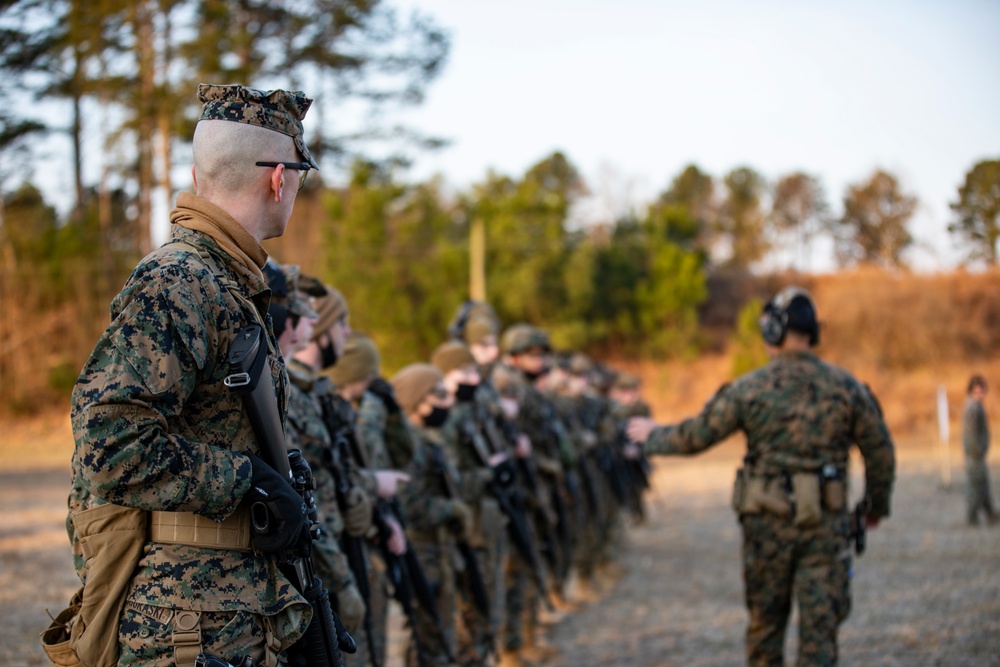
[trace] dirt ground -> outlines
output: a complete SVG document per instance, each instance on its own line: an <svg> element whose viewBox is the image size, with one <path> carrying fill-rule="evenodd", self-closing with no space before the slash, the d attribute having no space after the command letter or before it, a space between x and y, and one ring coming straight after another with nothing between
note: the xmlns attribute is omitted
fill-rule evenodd
<svg viewBox="0 0 1000 667"><path fill-rule="evenodd" d="M733 442L693 459L658 459L648 524L630 528L621 555L621 576L600 601L587 605L549 630L549 641L560 650L553 667L591 665L630 667L655 666L729 667L743 663L743 635L746 621L740 571L738 526L728 506L730 484L741 455L741 443ZM981 667L1000 664L1000 528L971 528L964 525L964 475L957 446L951 449L951 488L943 488L937 448L918 441L898 442L899 473L891 518L870 535L868 552L855 562L854 611L841 630L841 665ZM55 434L5 433L0 444L0 665L46 665L37 641L37 633L47 624L46 609L59 610L76 587L63 526L68 485L68 429L59 428ZM788 639L787 664L794 664L795 618ZM1000 496L1000 465L991 466L994 497ZM854 491L860 491L860 465L854 465ZM396 654L390 664L401 664Z"/></svg>

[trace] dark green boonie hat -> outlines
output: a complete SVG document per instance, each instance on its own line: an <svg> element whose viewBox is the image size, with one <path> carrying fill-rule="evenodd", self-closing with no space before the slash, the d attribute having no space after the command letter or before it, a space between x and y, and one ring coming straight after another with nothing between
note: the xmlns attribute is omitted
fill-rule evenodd
<svg viewBox="0 0 1000 667"><path fill-rule="evenodd" d="M288 91L280 90L262 91L237 84L220 85L201 83L198 88L198 99L205 104L199 120L224 120L249 124L279 132L291 137L303 158L314 169L320 169L304 143L302 120L313 101L301 91Z"/></svg>

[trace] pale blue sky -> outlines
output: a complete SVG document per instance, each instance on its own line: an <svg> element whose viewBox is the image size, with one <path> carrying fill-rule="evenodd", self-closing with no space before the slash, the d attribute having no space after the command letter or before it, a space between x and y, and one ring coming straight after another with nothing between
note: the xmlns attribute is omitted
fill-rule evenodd
<svg viewBox="0 0 1000 667"><path fill-rule="evenodd" d="M467 0L401 0L398 6L423 10L452 31L452 58L422 107L404 115L411 124L454 140L450 148L420 159L410 176L418 179L438 172L459 189L484 177L488 168L516 176L555 148L565 151L603 201L612 207L653 197L690 161L718 177L740 164L754 167L771 179L800 168L821 178L836 213L847 184L867 178L877 166L893 171L922 204L912 228L921 246L909 256L917 268L950 268L959 257L945 231L957 187L970 167L981 159L1000 158L1000 2L986 0L830 2L753 1L513 0L486 3Z"/></svg>

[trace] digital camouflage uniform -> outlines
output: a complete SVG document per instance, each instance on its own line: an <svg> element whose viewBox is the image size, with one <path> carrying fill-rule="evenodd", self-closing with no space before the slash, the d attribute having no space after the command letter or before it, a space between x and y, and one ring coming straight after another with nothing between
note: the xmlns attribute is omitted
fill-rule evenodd
<svg viewBox="0 0 1000 667"><path fill-rule="evenodd" d="M526 380L517 421L517 431L527 436L532 444L532 455L527 461L534 467L537 486L528 489L532 496L534 532L550 574L549 581L560 589L565 582L572 553L572 527L562 481L564 465L572 466L576 461L575 452L555 409L549 399ZM506 624L504 647L509 650L517 650L534 641L538 631L538 605L540 601L537 589L532 582L533 572L523 558L512 556L508 569ZM562 518L557 511L557 501L563 504Z"/></svg>
<svg viewBox="0 0 1000 667"><path fill-rule="evenodd" d="M445 450L453 446L448 444L443 430L434 428L414 428L416 447L409 471L411 479L400 494L408 524L408 537L435 598L441 626L436 628L430 615L419 604L415 610L416 622L412 632L420 641L412 641L407 652L407 665L425 667L456 664L448 658L456 656L456 567L460 561L457 551L454 529L451 525L454 515L455 500L450 497L453 490L460 486L460 475L449 460ZM447 482L440 473L440 462L444 462Z"/></svg>
<svg viewBox="0 0 1000 667"><path fill-rule="evenodd" d="M996 521L990 490L989 475L986 459L990 442L990 434L988 420L982 403L970 397L966 402L963 414L963 446L965 457L967 476L967 519L970 524L977 524L980 511L988 521Z"/></svg>
<svg viewBox="0 0 1000 667"><path fill-rule="evenodd" d="M267 254L251 235L223 210L196 196L182 192L171 215L171 242L142 259L111 306L111 322L85 365L72 394L72 420L75 440L69 528L78 575L85 581L88 563L82 558L72 522L73 513L109 503L146 510L195 513L219 522L232 514L251 485L251 463L244 453L260 453L240 397L222 384L229 371L228 357L236 329L264 321L269 292L260 272ZM202 611L202 648L231 660L250 654L256 664L265 664L265 632L273 631L281 650L301 637L312 611L272 560L247 551L201 548L181 544L149 543L133 575L120 628L120 665L173 665L173 610ZM288 381L267 319L271 376L282 415L287 402Z"/></svg>
<svg viewBox="0 0 1000 667"><path fill-rule="evenodd" d="M355 429L359 443L365 452L372 470L405 470L411 463L414 449L413 434L404 416L400 412L390 413L382 399L371 392L365 392L358 407Z"/></svg>
<svg viewBox="0 0 1000 667"><path fill-rule="evenodd" d="M445 439L447 456L461 476L459 491L461 498L474 511L474 533L467 538L475 553L486 590L490 597L490 607L495 609L495 593L498 583L504 545L505 522L496 499L489 494L487 486L492 478L492 471L486 462L493 453L479 426L475 402L459 402L452 406L444 429L449 435ZM462 622L458 640L459 652L457 658L463 665L484 665L494 649L495 630L497 619L483 614L477 609L470 596L471 584L463 579L469 572L459 574L459 611Z"/></svg>
<svg viewBox="0 0 1000 667"><path fill-rule="evenodd" d="M350 586L356 586L356 582L338 540L344 530L344 521L337 501L334 478L330 468L330 436L313 392L316 374L302 362L292 359L288 364L291 387L286 429L287 445L289 449L299 449L309 464L316 484L314 495L317 505L317 511L322 528L322 539L314 543L313 558L316 572L329 592L331 599L336 607L337 596ZM362 638L361 633L354 632L353 636L361 651Z"/></svg>
<svg viewBox="0 0 1000 667"><path fill-rule="evenodd" d="M849 448L856 443L865 461L865 496L870 505L869 518L888 517L895 469L893 442L870 393L847 372L825 363L809 352L782 352L766 366L722 387L698 415L679 424L655 429L645 443L648 454L692 454L705 450L739 429L747 436L746 476L786 486L789 474L804 473L819 475L824 466L832 466L845 481ZM818 526L798 529L790 516L766 512L742 513L745 593L750 616L747 638L748 664L782 666L784 637L793 595L797 598L800 616L798 665L835 665L837 660L837 629L850 610L849 578L850 554L848 547L849 517L846 504L836 513L825 508Z"/></svg>

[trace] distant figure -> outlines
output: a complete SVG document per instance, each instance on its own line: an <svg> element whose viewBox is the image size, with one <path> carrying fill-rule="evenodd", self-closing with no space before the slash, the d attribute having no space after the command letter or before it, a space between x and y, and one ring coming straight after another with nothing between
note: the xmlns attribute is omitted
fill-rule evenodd
<svg viewBox="0 0 1000 667"><path fill-rule="evenodd" d="M676 425L662 426L639 416L629 421L628 436L645 445L647 454L691 455L709 448L739 429L747 435L747 454L736 481L732 502L742 525L745 593L750 620L746 635L749 667L779 667L785 664L783 654L786 628L795 598L800 612L798 666L831 666L837 663L837 630L850 611L849 573L851 564L847 477L849 447L856 443L865 461L864 515L869 528L889 515L895 468L894 450L890 435L870 392L846 371L822 362L812 351L820 336L813 299L802 288L790 287L779 292L766 306L759 323L771 363L720 388L699 414Z"/></svg>
<svg viewBox="0 0 1000 667"><path fill-rule="evenodd" d="M993 509L986 458L990 442L990 435L988 422L982 402L988 389L985 379L980 375L974 375L969 380L967 392L968 396L963 413L963 441L968 479L967 494L967 518L969 525L978 526L978 517L981 510L989 526L993 525L1000 519Z"/></svg>

